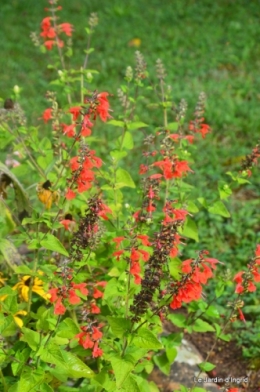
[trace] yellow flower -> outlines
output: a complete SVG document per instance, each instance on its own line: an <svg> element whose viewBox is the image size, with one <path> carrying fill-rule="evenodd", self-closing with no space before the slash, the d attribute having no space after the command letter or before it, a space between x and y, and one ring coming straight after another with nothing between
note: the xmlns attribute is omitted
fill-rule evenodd
<svg viewBox="0 0 260 392"><path fill-rule="evenodd" d="M18 290L21 298L23 300L28 303L29 297L29 293L30 285L32 277L28 275L22 277L21 281L16 284L13 288L13 290ZM47 300L51 297L50 294L46 293L43 288L43 282L39 278L35 277L32 284L32 292L36 293L42 297Z"/></svg>
<svg viewBox="0 0 260 392"><path fill-rule="evenodd" d="M51 188L51 182L48 180L43 183L39 183L36 188L38 199L45 205L46 209L50 209L52 205L53 202L57 203L59 200L60 196L58 191L52 191Z"/></svg>
<svg viewBox="0 0 260 392"><path fill-rule="evenodd" d="M21 329L23 325L23 321L18 317L19 315L23 316L27 315L27 312L23 310L21 310L17 312L13 315L15 323L16 323Z"/></svg>

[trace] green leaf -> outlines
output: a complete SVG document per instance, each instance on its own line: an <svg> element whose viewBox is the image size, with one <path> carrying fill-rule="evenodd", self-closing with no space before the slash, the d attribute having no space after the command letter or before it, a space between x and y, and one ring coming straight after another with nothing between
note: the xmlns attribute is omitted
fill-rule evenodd
<svg viewBox="0 0 260 392"><path fill-rule="evenodd" d="M32 269L30 268L26 265L23 265L15 268L15 273L18 274L28 275L32 276Z"/></svg>
<svg viewBox="0 0 260 392"><path fill-rule="evenodd" d="M177 349L174 347L167 347L165 351L167 357L170 363L173 363L178 353Z"/></svg>
<svg viewBox="0 0 260 392"><path fill-rule="evenodd" d="M131 323L129 319L128 319L117 317L108 316L107 319L110 326L113 334L118 337L120 337L124 336L127 332L129 332L131 327Z"/></svg>
<svg viewBox="0 0 260 392"><path fill-rule="evenodd" d="M106 390L104 391L113 391L117 388L116 387L115 381L113 381L111 380L108 372L110 368L104 367L103 368L100 372L101 373L96 374L92 381L93 384L96 383L101 386Z"/></svg>
<svg viewBox="0 0 260 392"><path fill-rule="evenodd" d="M59 337L71 339L72 338L81 331L79 329L78 327L72 319L68 318L66 318L66 319L62 321L58 328L57 335Z"/></svg>
<svg viewBox="0 0 260 392"><path fill-rule="evenodd" d="M133 130L141 128L148 127L148 124L146 124L142 122L129 122L131 123L127 123L127 129L129 130Z"/></svg>
<svg viewBox="0 0 260 392"><path fill-rule="evenodd" d="M121 168L118 168L116 171L116 189L123 188L121 187L126 187L135 188L135 184L130 175L127 171Z"/></svg>
<svg viewBox="0 0 260 392"><path fill-rule="evenodd" d="M134 368L135 363L131 356L129 355L122 358L118 355L114 355L109 358L111 362L113 370L114 370L116 380L116 384L117 388L120 388L125 381L126 379Z"/></svg>
<svg viewBox="0 0 260 392"><path fill-rule="evenodd" d="M209 362L203 362L199 364L198 367L203 371L208 372L214 369L216 366Z"/></svg>
<svg viewBox="0 0 260 392"><path fill-rule="evenodd" d="M197 332L215 332L215 329L208 323L200 319L197 319L192 326L193 330Z"/></svg>
<svg viewBox="0 0 260 392"><path fill-rule="evenodd" d="M112 158L115 162L117 162L123 158L127 155L127 152L125 151L114 150L110 152L110 154Z"/></svg>
<svg viewBox="0 0 260 392"><path fill-rule="evenodd" d="M164 374L168 376L170 374L171 364L168 359L166 353L162 353L162 354L153 356L153 359L155 363Z"/></svg>
<svg viewBox="0 0 260 392"><path fill-rule="evenodd" d="M0 254L1 252L6 262L10 268L14 270L16 267L16 265L18 265L22 263L21 257L15 246L14 246L12 242L6 239L2 239L1 237L0 242Z"/></svg>
<svg viewBox="0 0 260 392"><path fill-rule="evenodd" d="M208 211L213 214L220 215L224 217L229 218L230 216L230 214L223 202L219 200L212 205L208 207Z"/></svg>
<svg viewBox="0 0 260 392"><path fill-rule="evenodd" d="M33 351L35 351L39 348L40 340L41 340L40 335L39 333L30 329L23 327L22 326L22 330L23 336L19 339L22 341L26 342Z"/></svg>
<svg viewBox="0 0 260 392"><path fill-rule="evenodd" d="M127 392L140 392L140 390L136 381L133 375L131 374L130 374L122 385L122 388Z"/></svg>
<svg viewBox="0 0 260 392"><path fill-rule="evenodd" d="M153 333L149 330L145 328L142 328L138 330L138 335L134 337L132 342L136 347L145 348L156 349L154 350L163 348L161 343Z"/></svg>
<svg viewBox="0 0 260 392"><path fill-rule="evenodd" d="M222 200L224 200L228 198L232 195L232 191L229 186L228 184L223 181L219 181L218 184L218 189L221 201Z"/></svg>
<svg viewBox="0 0 260 392"><path fill-rule="evenodd" d="M183 314L175 314L173 313L168 315L168 319L175 325L180 328L184 328L186 327L186 323L187 319Z"/></svg>
<svg viewBox="0 0 260 392"><path fill-rule="evenodd" d="M189 200L187 207L187 211L193 214L198 212L199 210L197 206L194 202L190 201Z"/></svg>
<svg viewBox="0 0 260 392"><path fill-rule="evenodd" d="M119 127L124 128L125 124L124 121L116 120L111 120L107 121L107 124L117 126L115 127Z"/></svg>
<svg viewBox="0 0 260 392"><path fill-rule="evenodd" d="M168 124L167 125L167 130L173 131L177 131L179 126L178 122L173 122Z"/></svg>
<svg viewBox="0 0 260 392"><path fill-rule="evenodd" d="M51 234L47 234L45 239L40 241L41 246L49 250L59 253L68 257L69 255L67 251L58 239L58 238Z"/></svg>
<svg viewBox="0 0 260 392"><path fill-rule="evenodd" d="M17 351L16 350L15 357L18 360L11 363L12 372L13 370L13 375L16 376L24 366L30 356L31 350L28 346L27 348Z"/></svg>
<svg viewBox="0 0 260 392"><path fill-rule="evenodd" d="M9 390L9 392L29 392L33 391L38 390L39 385L44 382L45 375L44 374L42 370L34 370L28 369L26 368L24 372L22 374L20 379L18 383L14 384Z"/></svg>
<svg viewBox="0 0 260 392"><path fill-rule="evenodd" d="M80 377L88 378L92 378L95 374L88 366L77 357L73 354L62 349L55 344L54 345L53 340L47 347L40 350L40 356L41 360L47 363L56 364L56 369L61 368L65 374L69 377L76 378L82 378Z"/></svg>
<svg viewBox="0 0 260 392"><path fill-rule="evenodd" d="M125 149L129 150L133 149L134 146L132 134L128 131L118 139L119 145L121 148L125 148ZM121 144L122 142L122 146Z"/></svg>
<svg viewBox="0 0 260 392"><path fill-rule="evenodd" d="M186 220L185 221L183 229L181 228L179 228L179 230L180 234L188 238L194 239L197 243L199 241L198 230L197 226L194 220L187 216Z"/></svg>

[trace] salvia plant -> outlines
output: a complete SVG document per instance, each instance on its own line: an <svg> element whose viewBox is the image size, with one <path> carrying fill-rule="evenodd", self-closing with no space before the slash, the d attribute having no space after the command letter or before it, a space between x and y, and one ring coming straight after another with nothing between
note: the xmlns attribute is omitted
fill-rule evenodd
<svg viewBox="0 0 260 392"><path fill-rule="evenodd" d="M156 79L150 78L143 55L136 51L135 66L127 66L124 83L117 89L118 99L111 93L94 88L96 70L88 69L89 56L92 51L91 38L98 21L97 15L91 14L87 28L85 57L79 69L70 69L66 64L73 55L73 25L60 21L61 7L56 0L50 0L38 33L32 33L32 40L42 54L50 54L52 71L57 75L46 95L46 109L35 126L27 125L25 113L19 104L20 87L15 86L12 99L6 99L1 114L1 136L8 151L5 162L0 164L1 222L0 331L1 390L13 392L90 391L157 392L158 388L148 377L156 364L166 375L177 354L184 330L188 333L213 331L216 335L215 346L219 339L229 340L228 327L236 318L245 323L243 308L245 295L256 290L255 283L260 281L260 245L256 247L255 253L245 269L218 279L213 277L220 262L206 250L198 248L192 258L182 258L190 239L197 240L198 232L194 217L200 208L206 208L211 213L227 217L229 213L223 201L232 194L232 184L244 184L260 154L258 145L245 159L239 173L229 173L232 182L219 185L219 198L210 204L204 198L194 199L188 179L196 174L191 167L198 157L196 146L211 130L205 119L205 94L201 92L192 118L187 119L187 105L184 100L175 105L162 61L158 59L155 66ZM204 289L212 278L216 279L215 298L225 295L225 287L233 284L233 297L228 300L226 315L220 315L217 305L208 304ZM164 320L169 320L183 331L166 335L164 331ZM211 372L215 366L206 359L200 366L201 371ZM180 386L181 391L204 391L194 383L193 387ZM236 385L226 384L222 390L239 391ZM152 110L153 116L141 116L145 110ZM180 308L185 309L193 317L177 312ZM117 102L113 111L110 101Z"/></svg>

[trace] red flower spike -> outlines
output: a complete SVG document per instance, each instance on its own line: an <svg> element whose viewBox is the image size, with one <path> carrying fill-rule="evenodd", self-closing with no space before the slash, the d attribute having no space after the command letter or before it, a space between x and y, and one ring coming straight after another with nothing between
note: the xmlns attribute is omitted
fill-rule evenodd
<svg viewBox="0 0 260 392"><path fill-rule="evenodd" d="M70 138L71 138L75 136L75 131L74 129L76 125L74 124L66 125L68 124L61 124L62 126L64 135L65 135Z"/></svg>

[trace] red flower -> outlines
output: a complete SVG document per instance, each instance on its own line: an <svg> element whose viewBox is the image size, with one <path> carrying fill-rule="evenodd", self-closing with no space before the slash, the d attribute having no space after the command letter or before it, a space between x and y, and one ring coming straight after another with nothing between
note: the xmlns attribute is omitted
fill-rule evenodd
<svg viewBox="0 0 260 392"><path fill-rule="evenodd" d="M66 308L65 307L62 303L62 299L60 298L58 298L54 308L54 314L57 315L62 315L66 312Z"/></svg>
<svg viewBox="0 0 260 392"><path fill-rule="evenodd" d="M96 327L93 327L92 330L93 330L92 334L92 338L93 340L97 340L101 339L103 335L101 331Z"/></svg>
<svg viewBox="0 0 260 392"><path fill-rule="evenodd" d="M149 237L147 235L143 235L139 234L141 235L137 235L137 238L141 240L141 241L144 246L148 246L152 244L149 242Z"/></svg>
<svg viewBox="0 0 260 392"><path fill-rule="evenodd" d="M69 303L72 304L77 304L81 302L81 301L80 297L77 296L74 289L70 289L69 292Z"/></svg>
<svg viewBox="0 0 260 392"><path fill-rule="evenodd" d="M98 347L98 342L96 342L94 346L94 348L92 352L92 357L95 358L99 357L103 355L103 350Z"/></svg>
<svg viewBox="0 0 260 392"><path fill-rule="evenodd" d="M75 131L74 129L76 125L74 124L66 125L68 124L62 124L63 131L64 135L69 136L67 137L71 138L75 136Z"/></svg>
<svg viewBox="0 0 260 392"><path fill-rule="evenodd" d="M71 200L75 198L76 196L75 192L74 192L69 188L66 193L65 197L67 200Z"/></svg>
<svg viewBox="0 0 260 392"><path fill-rule="evenodd" d="M44 46L45 46L47 50L51 50L53 46L55 43L55 41L53 40L48 40L44 42Z"/></svg>
<svg viewBox="0 0 260 392"><path fill-rule="evenodd" d="M50 302L52 302L52 303L58 300L58 295L57 297L58 289L59 288L53 288L51 289L47 292L51 295Z"/></svg>
<svg viewBox="0 0 260 392"><path fill-rule="evenodd" d="M45 123L47 123L50 119L54 118L52 116L52 108L47 108L43 113L42 117Z"/></svg>
<svg viewBox="0 0 260 392"><path fill-rule="evenodd" d="M80 114L81 108L82 110L81 106L74 106L76 107L71 107L69 110L69 111L73 116L73 121L76 121Z"/></svg>
<svg viewBox="0 0 260 392"><path fill-rule="evenodd" d="M106 122L109 117L111 117L108 112L109 112L109 103L107 99L107 96L110 95L106 92L101 92L103 93L98 94L97 100L99 101L99 105L97 107L96 111L102 121Z"/></svg>
<svg viewBox="0 0 260 392"><path fill-rule="evenodd" d="M64 33L68 36L71 36L72 34L73 29L73 25L72 25L69 23L63 23L59 25L59 26Z"/></svg>
<svg viewBox="0 0 260 392"><path fill-rule="evenodd" d="M102 298L104 294L105 293L103 293L99 290L96 288L94 288L94 291L93 296L95 299L100 298Z"/></svg>
<svg viewBox="0 0 260 392"><path fill-rule="evenodd" d="M95 314L99 314L101 312L99 307L93 302L90 304L91 308L91 313Z"/></svg>
<svg viewBox="0 0 260 392"><path fill-rule="evenodd" d="M146 173L149 167L146 165L142 164L140 165L139 174L141 175Z"/></svg>
<svg viewBox="0 0 260 392"><path fill-rule="evenodd" d="M72 283L72 287L75 289L79 290L81 293L82 294L86 296L87 296L89 292L87 288L86 287L87 283L83 283L75 284L77 283Z"/></svg>
<svg viewBox="0 0 260 392"><path fill-rule="evenodd" d="M124 250L119 250L115 252L114 251L113 256L115 256L117 261L121 260L120 259L120 257L124 252Z"/></svg>

